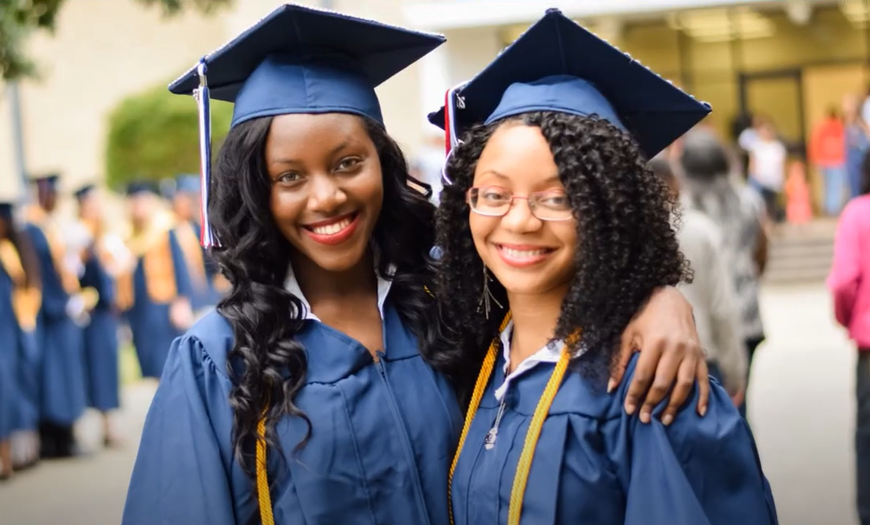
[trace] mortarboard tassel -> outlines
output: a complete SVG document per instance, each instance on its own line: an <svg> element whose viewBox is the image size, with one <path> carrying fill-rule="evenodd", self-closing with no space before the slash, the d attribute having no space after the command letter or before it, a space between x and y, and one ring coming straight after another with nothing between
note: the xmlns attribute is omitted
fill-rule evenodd
<svg viewBox="0 0 870 525"><path fill-rule="evenodd" d="M455 127L455 111L458 106L462 110L465 106L464 99L456 93L466 84L462 83L448 90L445 96L445 109L444 113L445 117L445 136L446 156L444 164L442 168L442 178L447 184L451 185L454 183L446 176L446 165L450 155L459 142Z"/></svg>
<svg viewBox="0 0 870 525"><path fill-rule="evenodd" d="M201 230L200 234L202 247L208 248L219 247L220 245L213 232L208 217L208 209L211 163L211 135L210 98L207 80L207 66L205 60L201 59L197 67L197 72L200 83L199 88L195 90L194 97L197 103L199 115L199 128L201 169L200 173L201 179Z"/></svg>

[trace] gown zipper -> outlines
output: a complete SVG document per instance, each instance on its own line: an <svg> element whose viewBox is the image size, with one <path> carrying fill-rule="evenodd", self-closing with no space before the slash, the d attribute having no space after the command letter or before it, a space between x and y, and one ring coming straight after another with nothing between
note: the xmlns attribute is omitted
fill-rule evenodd
<svg viewBox="0 0 870 525"><path fill-rule="evenodd" d="M418 502L418 508L423 510L420 524L430 525L427 506L423 493L419 473L413 451L407 431L386 372L384 357L384 352L376 352L378 358L375 363L386 388L394 418L397 422L404 447L403 447L408 460L412 466L413 475L414 489Z"/></svg>

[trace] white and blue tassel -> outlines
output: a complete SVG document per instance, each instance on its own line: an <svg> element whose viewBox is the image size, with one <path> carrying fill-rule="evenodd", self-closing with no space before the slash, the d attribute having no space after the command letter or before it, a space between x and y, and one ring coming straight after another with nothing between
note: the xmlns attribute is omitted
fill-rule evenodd
<svg viewBox="0 0 870 525"><path fill-rule="evenodd" d="M205 59L201 59L197 67L197 73L200 81L199 86L193 94L198 106L201 168L200 172L201 178L201 243L204 248L220 247L220 244L211 227L208 215L208 208L211 171L211 135L210 98L207 77L207 67Z"/></svg>

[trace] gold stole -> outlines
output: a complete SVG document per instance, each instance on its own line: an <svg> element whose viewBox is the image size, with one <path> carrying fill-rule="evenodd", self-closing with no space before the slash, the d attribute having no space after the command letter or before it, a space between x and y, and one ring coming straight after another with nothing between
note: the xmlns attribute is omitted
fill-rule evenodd
<svg viewBox="0 0 870 525"><path fill-rule="evenodd" d="M184 255L188 268L193 287L198 290L204 290L207 286L207 280L206 276L202 249L198 238L192 224L186 221L180 221L175 230L177 240Z"/></svg>
<svg viewBox="0 0 870 525"><path fill-rule="evenodd" d="M171 303L177 296L177 284L175 278L175 270L170 241L170 229L158 226L152 223L142 231L135 233L127 242L127 246L137 259L141 257L147 293L151 301L160 304ZM135 268L132 273L123 274L117 278L117 300L119 307L123 310L129 309L135 302L133 277L135 272Z"/></svg>
<svg viewBox="0 0 870 525"><path fill-rule="evenodd" d="M77 276L68 270L64 262L66 251L62 236L53 222L43 209L37 206L33 206L27 212L28 220L40 229L46 237L55 270L59 275L63 289L68 295L74 295L80 291L80 284Z"/></svg>
<svg viewBox="0 0 870 525"><path fill-rule="evenodd" d="M36 287L28 287L26 283L26 275L18 251L10 240L4 238L0 243L0 263L13 282L12 303L14 314L21 328L26 331L31 331L35 330L38 313L41 306L41 290Z"/></svg>

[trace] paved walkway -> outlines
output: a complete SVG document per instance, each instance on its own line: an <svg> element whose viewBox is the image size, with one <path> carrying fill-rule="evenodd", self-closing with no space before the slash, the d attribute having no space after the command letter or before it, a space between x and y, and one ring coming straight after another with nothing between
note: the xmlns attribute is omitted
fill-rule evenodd
<svg viewBox="0 0 870 525"><path fill-rule="evenodd" d="M775 492L781 525L857 525L852 504L854 498L852 454L854 366L855 356L842 333L832 322L828 297L821 286L794 288L769 288L764 291L763 305L769 340L759 351L751 384L750 415L764 467ZM120 521L130 470L135 459L136 442L154 385L141 383L125 390L122 423L131 441L124 449L104 451L83 459L46 463L0 487L0 525L56 525L62 523L98 525L117 525ZM82 424L81 433L86 441L92 444L99 421L91 417Z"/></svg>

